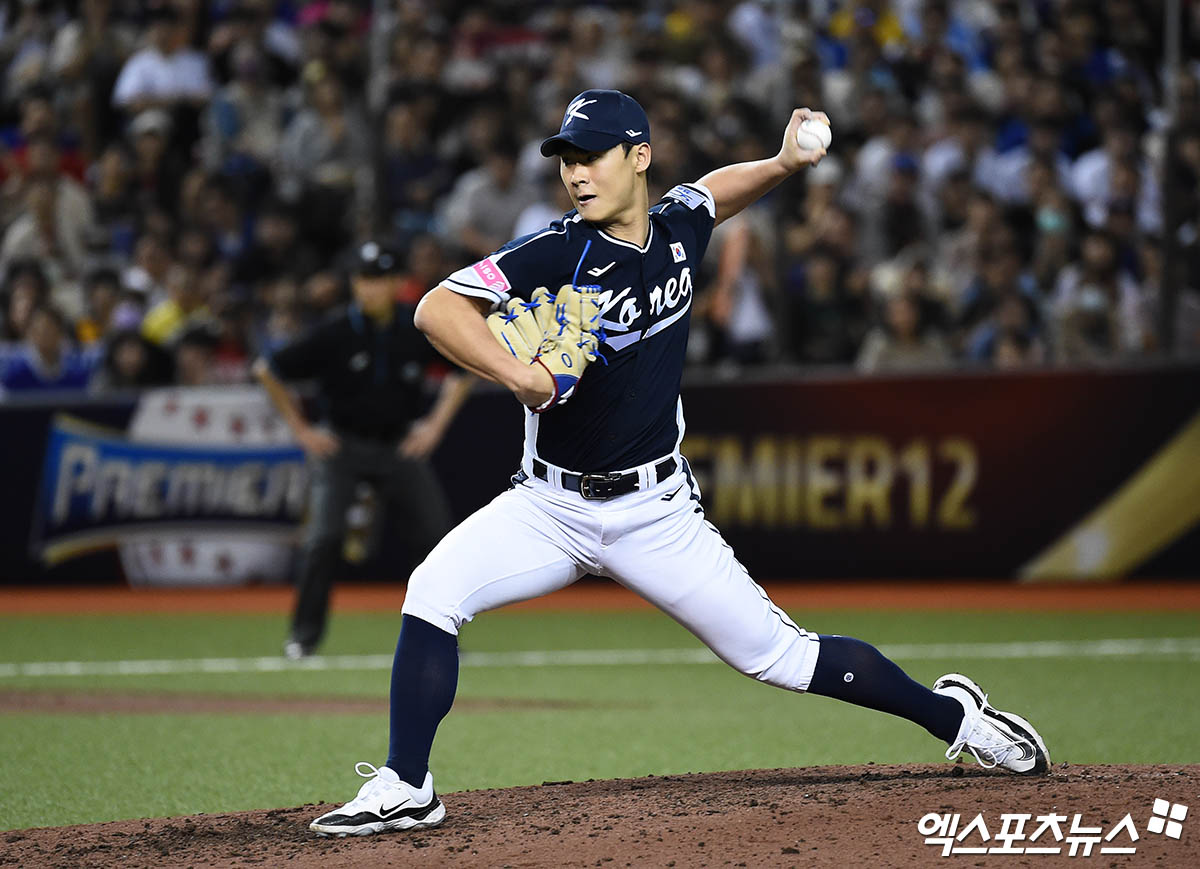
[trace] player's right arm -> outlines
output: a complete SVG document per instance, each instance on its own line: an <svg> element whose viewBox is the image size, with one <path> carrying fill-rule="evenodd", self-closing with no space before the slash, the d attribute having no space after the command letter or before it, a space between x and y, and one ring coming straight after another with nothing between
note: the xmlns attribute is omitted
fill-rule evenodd
<svg viewBox="0 0 1200 869"><path fill-rule="evenodd" d="M260 358L253 364L252 371L265 390L272 404L280 414L298 442L307 454L320 458L335 454L341 445L338 438L331 432L312 425L303 415L298 398L272 371L269 364L264 359Z"/></svg>
<svg viewBox="0 0 1200 869"><path fill-rule="evenodd" d="M256 359L251 370L266 392L272 404L286 423L296 440L309 456L320 458L331 456L340 449L340 441L332 432L312 424L304 415L300 400L282 378L301 380L319 377L322 363L329 358L329 330L327 324L322 324L277 350L271 356Z"/></svg>
<svg viewBox="0 0 1200 869"><path fill-rule="evenodd" d="M414 318L415 325L423 332L438 351L459 366L512 391L519 401L529 407L539 407L554 397L555 389L549 372L542 365L529 365L518 360L498 343L488 328L485 319L493 305L488 299L461 294L440 284L424 296L417 308Z"/></svg>

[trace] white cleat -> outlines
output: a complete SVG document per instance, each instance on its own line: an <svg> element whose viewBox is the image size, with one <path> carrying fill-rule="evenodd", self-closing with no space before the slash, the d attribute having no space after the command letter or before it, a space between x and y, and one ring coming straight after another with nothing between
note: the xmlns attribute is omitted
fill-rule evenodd
<svg viewBox="0 0 1200 869"><path fill-rule="evenodd" d="M445 817L445 807L434 792L432 776L428 772L421 788L417 789L400 780L397 774L388 767L377 768L368 762L358 762L355 767L356 772L368 781L362 785L356 797L345 805L315 819L308 827L318 835L325 837L363 836L377 833L434 827L442 823Z"/></svg>
<svg viewBox="0 0 1200 869"><path fill-rule="evenodd" d="M1014 714L999 711L989 705L987 696L975 682L960 674L947 674L937 680L932 689L934 693L956 699L964 708L964 718L958 734L946 753L947 759L953 759L965 752L974 757L981 766L988 769L998 767L1020 774L1031 775L1047 774L1050 762L1048 751L1041 737L1029 722Z"/></svg>

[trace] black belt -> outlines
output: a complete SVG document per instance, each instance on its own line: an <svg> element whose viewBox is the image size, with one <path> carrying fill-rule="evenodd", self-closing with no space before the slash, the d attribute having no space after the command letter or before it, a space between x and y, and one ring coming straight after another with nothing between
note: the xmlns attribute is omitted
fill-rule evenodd
<svg viewBox="0 0 1200 869"><path fill-rule="evenodd" d="M638 490L639 476L637 470L624 473L590 474L574 474L565 472L561 474L561 488L578 492L586 500L606 500ZM674 457L668 457L654 466L656 478L655 482L660 482L675 473L677 466ZM549 480L547 465L539 460L533 459L533 475L545 481Z"/></svg>

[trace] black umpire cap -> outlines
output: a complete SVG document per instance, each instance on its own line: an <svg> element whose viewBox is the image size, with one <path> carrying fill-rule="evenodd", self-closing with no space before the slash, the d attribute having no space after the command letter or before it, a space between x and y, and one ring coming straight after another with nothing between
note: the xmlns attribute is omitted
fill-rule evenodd
<svg viewBox="0 0 1200 869"><path fill-rule="evenodd" d="M645 112L638 102L626 94L616 90L592 89L578 94L568 105L558 134L545 140L540 147L543 156L554 156L565 146L572 146L588 152L602 152L625 142L637 144L650 142L650 125Z"/></svg>
<svg viewBox="0 0 1200 869"><path fill-rule="evenodd" d="M370 241L360 246L357 253L355 272L358 276L369 277L376 277L398 274L403 270L399 255L392 249L374 241Z"/></svg>

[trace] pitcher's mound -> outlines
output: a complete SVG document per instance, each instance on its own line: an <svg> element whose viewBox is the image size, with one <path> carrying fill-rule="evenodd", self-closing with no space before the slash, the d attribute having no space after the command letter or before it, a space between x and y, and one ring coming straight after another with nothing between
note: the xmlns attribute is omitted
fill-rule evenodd
<svg viewBox="0 0 1200 869"><path fill-rule="evenodd" d="M696 774L626 780L550 783L539 786L445 794L446 824L434 830L344 839L321 839L308 832L307 822L332 806L328 805L0 833L0 864L24 867L141 867L282 866L300 868L473 866L500 867L679 867L1025 866L1199 866L1200 857L1200 766L1056 766L1049 777L1027 778L985 771L973 765L938 765L823 767ZM942 857L943 845L924 841L939 835L929 814L958 816L959 835L982 813L987 839L977 825L955 848L1011 848L1018 853L964 852ZM1038 816L1065 816L1056 834ZM1105 839L1130 814L1136 840L1124 829ZM1061 848L1059 855L1024 852L1029 848ZM1031 815L1023 827L1001 815ZM1038 826L1045 828L1035 842L1028 841ZM1006 840L995 837L1016 832L1024 836Z"/></svg>

